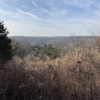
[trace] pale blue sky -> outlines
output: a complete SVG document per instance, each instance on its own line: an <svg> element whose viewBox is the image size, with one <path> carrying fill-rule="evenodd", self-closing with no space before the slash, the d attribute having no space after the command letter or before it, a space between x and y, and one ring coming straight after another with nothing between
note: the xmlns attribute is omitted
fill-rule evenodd
<svg viewBox="0 0 100 100"><path fill-rule="evenodd" d="M96 25L97 22L99 22L100 16L100 1L98 0L0 0L0 19L3 20L4 20L5 25L8 29L10 33L9 35L12 36L63 36L78 35L89 35L89 30L91 30L93 29L93 25Z"/></svg>

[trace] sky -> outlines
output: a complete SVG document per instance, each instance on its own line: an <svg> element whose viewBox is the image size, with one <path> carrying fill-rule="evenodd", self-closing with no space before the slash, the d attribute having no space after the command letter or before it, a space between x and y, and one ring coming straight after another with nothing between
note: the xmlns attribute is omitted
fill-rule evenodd
<svg viewBox="0 0 100 100"><path fill-rule="evenodd" d="M100 0L0 0L0 18L1 22L3 19L5 27L9 30L9 36L68 36L75 35L86 36L92 34L90 33L96 29L95 26L99 27L100 13Z"/></svg>

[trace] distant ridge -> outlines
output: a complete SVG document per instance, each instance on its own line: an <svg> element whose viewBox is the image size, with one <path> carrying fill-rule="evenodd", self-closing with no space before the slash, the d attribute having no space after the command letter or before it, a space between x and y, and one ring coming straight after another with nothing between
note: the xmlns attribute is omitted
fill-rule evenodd
<svg viewBox="0 0 100 100"><path fill-rule="evenodd" d="M36 36L9 36L9 38L13 38L17 40L18 42L19 39L28 41L31 45L43 45L48 44L46 45L51 44L56 44L54 43L61 45L67 45L68 43L72 43L74 40L75 44L77 41L83 42L84 40L85 42L88 41L95 41L97 37L98 36L71 36L67 37L66 35L66 37L62 36L48 37Z"/></svg>

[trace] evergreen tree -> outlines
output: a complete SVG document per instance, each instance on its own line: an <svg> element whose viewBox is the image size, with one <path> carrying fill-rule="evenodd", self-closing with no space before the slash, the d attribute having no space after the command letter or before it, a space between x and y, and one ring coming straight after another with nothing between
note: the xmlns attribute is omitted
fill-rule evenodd
<svg viewBox="0 0 100 100"><path fill-rule="evenodd" d="M1 22L0 20L0 64L2 64L11 59L12 57L13 51L12 53L11 39L10 39L6 36L10 33L6 30L8 29L4 27L3 21Z"/></svg>

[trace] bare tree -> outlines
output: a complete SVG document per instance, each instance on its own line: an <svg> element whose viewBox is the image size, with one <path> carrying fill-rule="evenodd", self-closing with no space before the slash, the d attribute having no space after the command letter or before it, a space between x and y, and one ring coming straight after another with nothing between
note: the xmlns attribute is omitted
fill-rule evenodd
<svg viewBox="0 0 100 100"><path fill-rule="evenodd" d="M16 55L22 58L26 56L31 53L31 49L30 45L26 40L16 39L12 39L12 44L14 52L14 55Z"/></svg>

